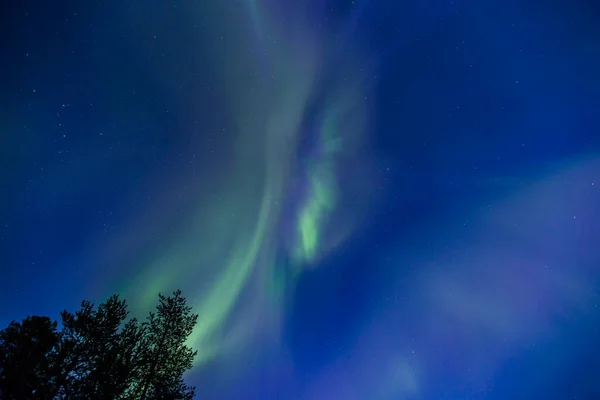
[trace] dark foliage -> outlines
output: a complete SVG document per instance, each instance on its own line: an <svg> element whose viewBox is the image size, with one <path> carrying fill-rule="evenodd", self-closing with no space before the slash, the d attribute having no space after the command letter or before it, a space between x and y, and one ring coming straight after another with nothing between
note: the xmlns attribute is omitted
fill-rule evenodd
<svg viewBox="0 0 600 400"><path fill-rule="evenodd" d="M196 353L184 343L192 331L198 316L192 313L180 290L168 297L160 295L156 313L150 313L145 322L140 322L134 318L128 319L127 303L114 295L96 308L91 302L82 301L81 309L74 314L67 311L62 311L62 330L57 330L57 324L46 317L28 317L20 323L14 322L0 332L0 399L51 399L56 397L76 399L193 399L196 388L186 385L183 379L183 373L191 368Z"/></svg>
<svg viewBox="0 0 600 400"><path fill-rule="evenodd" d="M12 321L6 329L0 331L0 398L29 399L45 399L51 397L56 373L53 357L53 352L59 341L59 335L57 331L57 324L46 317L31 316L25 319L20 323Z"/></svg>
<svg viewBox="0 0 600 400"><path fill-rule="evenodd" d="M186 338L190 335L197 320L197 315L192 314L191 309L187 304L180 291L176 291L170 298L159 294L159 303L156 313L151 313L144 325L145 332L141 358L142 364L147 366L147 372L143 373L140 387L141 399L193 399L195 392L195 388L185 385L182 378L183 373L191 367L196 353L185 345Z"/></svg>

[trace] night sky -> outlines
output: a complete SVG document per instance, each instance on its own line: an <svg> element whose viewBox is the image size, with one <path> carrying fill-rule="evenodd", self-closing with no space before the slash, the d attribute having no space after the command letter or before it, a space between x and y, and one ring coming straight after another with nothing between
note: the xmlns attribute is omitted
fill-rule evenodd
<svg viewBox="0 0 600 400"><path fill-rule="evenodd" d="M181 288L200 319L189 342L199 353L188 379L197 385L200 399L367 400L437 400L600 399L600 73L600 8L591 1L372 0L54 1L3 1L0 18L0 324L34 314L56 317L63 308L74 310L83 298L98 302L117 292L128 300L133 314L144 314L155 304L157 293Z"/></svg>

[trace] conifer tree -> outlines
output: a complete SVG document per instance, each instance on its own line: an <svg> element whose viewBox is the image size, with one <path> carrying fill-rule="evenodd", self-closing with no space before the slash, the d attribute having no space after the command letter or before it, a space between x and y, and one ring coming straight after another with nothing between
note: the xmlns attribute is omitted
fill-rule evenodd
<svg viewBox="0 0 600 400"><path fill-rule="evenodd" d="M113 296L96 308L88 301L82 302L81 309L74 314L67 311L62 311L62 330L57 331L57 323L46 317L28 317L21 322L13 322L6 328L0 331L0 399L20 400L61 398L89 400L100 399L146 400L151 399L193 399L196 388L187 385L183 379L183 373L191 368L195 352L184 344L197 320L179 290L169 297L159 295L159 303L155 313L150 313L146 321L141 323L135 318L128 319L127 304L117 296Z"/></svg>
<svg viewBox="0 0 600 400"><path fill-rule="evenodd" d="M63 331L61 335L60 346L68 351L69 357L61 363L66 367L63 372L68 382L66 391L68 396L90 399L119 398L124 392L133 379L132 369L127 368L134 361L127 358L131 351L131 347L136 345L135 340L140 338L139 329L132 329L138 322L134 320L128 322L125 329L121 327L128 315L126 302L115 295L94 309L94 305L89 302L84 301L80 310L73 315L65 310L62 314Z"/></svg>
<svg viewBox="0 0 600 400"><path fill-rule="evenodd" d="M44 399L51 398L54 390L53 383L54 367L52 361L52 352L58 342L57 323L52 321L47 317L32 316L24 319L21 323L13 321L9 326L0 332L0 398L15 399Z"/></svg>
<svg viewBox="0 0 600 400"><path fill-rule="evenodd" d="M159 303L156 313L150 313L144 325L142 342L144 351L142 364L146 365L146 370L140 382L139 391L141 400L157 399L180 399L185 400L192 399L195 394L195 388L185 384L183 380L183 373L192 367L193 360L197 352L190 348L185 344L197 321L198 316L192 313L181 291L177 290L169 298L159 293Z"/></svg>

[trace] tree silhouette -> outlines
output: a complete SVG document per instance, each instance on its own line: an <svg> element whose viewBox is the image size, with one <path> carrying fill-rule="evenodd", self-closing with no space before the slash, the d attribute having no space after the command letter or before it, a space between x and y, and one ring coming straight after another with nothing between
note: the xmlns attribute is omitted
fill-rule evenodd
<svg viewBox="0 0 600 400"><path fill-rule="evenodd" d="M61 372L65 381L69 381L67 394L72 397L78 397L90 399L99 398L118 398L123 394L134 378L134 369L130 368L132 361L132 348L136 347L141 336L137 320L133 319L120 329L128 315L126 302L115 295L100 305L94 311L94 305L86 301L82 302L81 309L74 314L65 311L61 314L63 328L60 342L63 352L68 357L63 357L65 369Z"/></svg>
<svg viewBox="0 0 600 400"><path fill-rule="evenodd" d="M157 313L150 313L144 326L143 364L147 366L147 373L144 373L140 386L142 400L151 399L192 399L195 394L195 388L185 385L183 378L183 373L192 367L193 359L197 353L185 345L185 341L192 331L196 323L198 316L191 313L191 307L187 306L181 291L174 291L173 296L166 297L159 293L159 304L157 308Z"/></svg>
<svg viewBox="0 0 600 400"><path fill-rule="evenodd" d="M80 310L73 314L67 311L61 313L62 329L58 332L57 324L46 317L28 317L20 323L14 321L0 333L0 399L49 399L57 397L75 399L193 399L196 388L185 385L182 373L191 368L195 352L184 343L192 331L197 319L179 290L168 298L160 294L156 313L150 313L146 321L141 323L135 318L128 319L127 303L115 295L96 308L88 301L82 302Z"/></svg>
<svg viewBox="0 0 600 400"><path fill-rule="evenodd" d="M25 319L20 323L14 321L6 328L0 332L0 398L13 399L46 399L52 397L54 383L52 379L55 371L52 354L53 350L58 342L57 323L52 321L47 317L32 316Z"/></svg>

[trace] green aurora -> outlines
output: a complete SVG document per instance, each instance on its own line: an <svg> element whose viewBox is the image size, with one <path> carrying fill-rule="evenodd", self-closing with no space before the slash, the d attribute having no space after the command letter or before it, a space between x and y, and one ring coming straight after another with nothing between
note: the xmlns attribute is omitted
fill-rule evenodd
<svg viewBox="0 0 600 400"><path fill-rule="evenodd" d="M286 15L267 14L250 0L245 13L230 10L224 5L211 5L211 14L221 16L203 25L202 37L215 39L204 43L211 53L210 62L220 79L215 85L228 102L227 112L236 118L236 137L230 143L231 165L215 175L218 189L203 198L191 213L190 222L149 263L138 267L139 272L124 290L138 310L150 309L158 292L167 292L181 286L200 319L190 339L190 345L198 349L197 366L223 353L242 349L249 338L260 331L277 331L278 317L285 307L282 295L305 268L315 264L356 231L367 211L373 185L366 156L369 83L358 52L332 52L340 45L339 38L312 29L300 12L286 7ZM228 27L227 35L214 34L224 26ZM290 269L286 276L280 269Z"/></svg>

